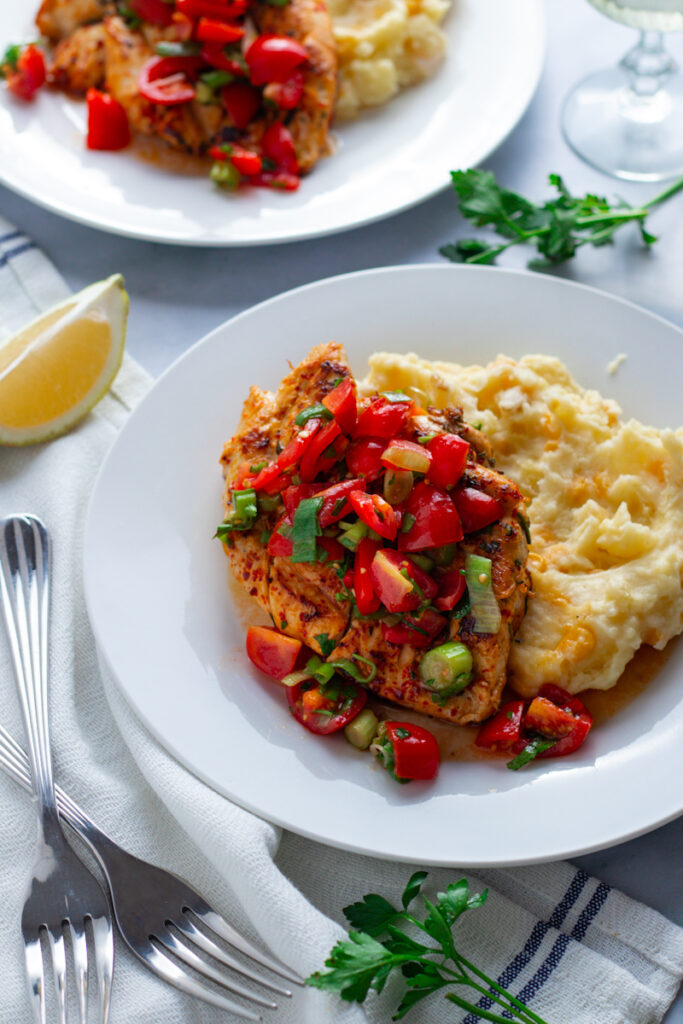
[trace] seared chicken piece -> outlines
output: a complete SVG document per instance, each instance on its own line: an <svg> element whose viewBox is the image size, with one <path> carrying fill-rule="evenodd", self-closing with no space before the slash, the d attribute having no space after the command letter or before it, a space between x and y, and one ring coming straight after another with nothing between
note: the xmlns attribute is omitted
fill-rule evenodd
<svg viewBox="0 0 683 1024"><path fill-rule="evenodd" d="M301 172L308 172L328 151L328 137L336 96L337 74L337 57L331 18L324 0L291 0L282 7L258 1L250 12L260 33L290 36L302 44L308 53L309 64L305 72L303 100L301 104L285 122L292 135Z"/></svg>
<svg viewBox="0 0 683 1024"><path fill-rule="evenodd" d="M142 34L129 28L121 17L114 16L104 19L106 69L105 86L107 91L122 104L127 114L131 130L144 135L162 137L171 147L191 153L201 153L206 145L206 139L192 112L192 104L186 103L171 107L149 102L140 95L138 87L138 78L143 65L155 55Z"/></svg>
<svg viewBox="0 0 683 1024"><path fill-rule="evenodd" d="M264 610L270 613L277 628L300 640L318 653L322 653L317 636L325 633L333 640L340 638L347 628L350 612L350 602L336 600L341 586L334 567L319 563L293 563L286 557L271 558L260 538L262 531L271 531L282 514L282 506L277 512L260 515L253 528L247 532L234 531L225 549L235 574ZM331 344L317 347L285 377L275 395L253 387L245 405L237 433L226 445L221 458L225 477L224 508L228 514L232 508L231 493L238 473L244 461L253 464L274 458L277 450L285 447L295 430L294 420L301 410L321 400L339 377L348 376L350 372L342 347Z"/></svg>
<svg viewBox="0 0 683 1024"><path fill-rule="evenodd" d="M53 85L75 94L85 94L89 88L101 85L105 76L105 41L106 31L102 23L94 23L77 29L70 35L59 42L54 51L48 69L48 80Z"/></svg>
<svg viewBox="0 0 683 1024"><path fill-rule="evenodd" d="M53 41L63 39L83 25L100 20L109 8L113 9L115 5L104 0L43 0L36 19L36 24L42 35Z"/></svg>

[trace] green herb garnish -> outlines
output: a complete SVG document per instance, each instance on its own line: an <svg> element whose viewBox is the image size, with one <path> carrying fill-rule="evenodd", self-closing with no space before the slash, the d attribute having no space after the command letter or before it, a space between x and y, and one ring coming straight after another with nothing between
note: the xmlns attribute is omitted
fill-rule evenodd
<svg viewBox="0 0 683 1024"><path fill-rule="evenodd" d="M322 505L323 499L318 497L313 497L302 500L297 507L294 516L292 528L292 540L293 548L291 558L292 562L315 562L317 558L316 538L321 535L321 530L318 520L318 512Z"/></svg>
<svg viewBox="0 0 683 1024"><path fill-rule="evenodd" d="M402 896L402 909L398 909L380 894L368 894L360 901L345 908L344 913L352 928L347 939L338 941L324 963L328 970L316 972L305 981L310 986L336 992L346 1001L362 1003L371 989L381 993L389 976L401 973L404 984L403 994L393 1019L398 1021L415 1005L436 992L456 988L472 994L473 1002L453 991L444 991L445 997L459 1008L493 1024L508 1024L511 1020L523 1024L548 1024L542 1018L462 955L456 948L453 927L464 912L484 906L488 892L470 895L468 882L464 878L447 886L446 891L438 893L434 902L424 898L424 915L422 920L408 909L419 894L428 873L420 871L411 877ZM489 1011L475 1005L485 995L493 1006ZM422 934L415 939L415 928Z"/></svg>
<svg viewBox="0 0 683 1024"><path fill-rule="evenodd" d="M225 540L232 531L249 531L258 515L258 508L256 494L252 488L243 490L233 490L231 497L233 509L218 527L215 535L218 539Z"/></svg>
<svg viewBox="0 0 683 1024"><path fill-rule="evenodd" d="M517 771L535 758L540 754L554 745L558 741L555 739L550 739L543 737L536 737L531 739L524 749L513 759L506 764L507 768L513 771Z"/></svg>
<svg viewBox="0 0 683 1024"><path fill-rule="evenodd" d="M534 245L540 258L533 259L528 265L540 270L572 258L580 247L589 244L597 247L611 243L615 232L626 223L636 222L643 242L648 247L658 240L645 229L645 220L652 209L683 189L683 177L640 206L634 207L620 199L612 206L605 198L589 193L583 196L572 196L559 174L549 174L549 182L557 191L557 195L539 205L514 192L500 186L492 172L478 169L451 172L452 184L458 198L460 213L477 227L488 227L508 241L498 244L475 238L464 238L440 248L440 254L453 261L490 266L506 249L519 244Z"/></svg>
<svg viewBox="0 0 683 1024"><path fill-rule="evenodd" d="M316 403L302 410L295 418L295 424L302 427L309 420L313 418L318 418L330 420L334 417L330 410L320 403Z"/></svg>
<svg viewBox="0 0 683 1024"><path fill-rule="evenodd" d="M327 633L323 633L315 635L314 639L318 642L323 656L325 658L329 657L336 645L336 642L330 639Z"/></svg>

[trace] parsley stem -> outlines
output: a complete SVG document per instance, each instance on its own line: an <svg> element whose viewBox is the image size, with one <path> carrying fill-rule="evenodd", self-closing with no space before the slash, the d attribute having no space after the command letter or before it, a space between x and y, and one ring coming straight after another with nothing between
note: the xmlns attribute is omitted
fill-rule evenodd
<svg viewBox="0 0 683 1024"><path fill-rule="evenodd" d="M547 1024L547 1022L537 1015L527 1006L479 969L473 964L459 954L458 958L460 963L478 977L489 987L509 1000L516 1009L527 1015L530 1020L535 1024ZM489 991L487 994L493 998Z"/></svg>
<svg viewBox="0 0 683 1024"><path fill-rule="evenodd" d="M492 1022L495 1024L510 1024L510 1017L504 1017L500 1015L476 1006L459 996L453 993L449 993L445 998L462 1009L474 1014L481 1019Z"/></svg>
<svg viewBox="0 0 683 1024"><path fill-rule="evenodd" d="M674 182L661 192L643 204L644 209L650 208L666 200L683 189L683 177Z"/></svg>

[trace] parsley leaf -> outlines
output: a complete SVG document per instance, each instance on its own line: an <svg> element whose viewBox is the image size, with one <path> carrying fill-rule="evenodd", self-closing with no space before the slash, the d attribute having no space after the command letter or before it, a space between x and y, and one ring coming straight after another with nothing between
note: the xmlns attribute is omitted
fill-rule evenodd
<svg viewBox="0 0 683 1024"><path fill-rule="evenodd" d="M490 228L506 242L491 242L478 238L463 238L439 248L440 253L451 261L491 266L501 254L513 245L528 244L536 247L538 257L529 262L529 266L538 269L546 269L571 259L582 246L588 244L598 247L610 244L616 231L626 223L633 222L637 224L643 244L650 248L658 238L646 230L644 222L651 209L683 189L683 177L637 208L620 199L613 205L604 198L591 193L580 196L573 196L559 174L549 174L549 182L558 194L539 204L499 185L492 172L478 169L451 171L452 183L462 215L478 228Z"/></svg>
<svg viewBox="0 0 683 1024"><path fill-rule="evenodd" d="M330 639L327 633L322 633L314 636L314 639L318 641L323 657L327 659L336 646L336 642Z"/></svg>
<svg viewBox="0 0 683 1024"><path fill-rule="evenodd" d="M381 934L399 913L384 897L376 894L369 894L364 896L362 901L352 904L344 908L343 912L352 927L363 931L372 936Z"/></svg>

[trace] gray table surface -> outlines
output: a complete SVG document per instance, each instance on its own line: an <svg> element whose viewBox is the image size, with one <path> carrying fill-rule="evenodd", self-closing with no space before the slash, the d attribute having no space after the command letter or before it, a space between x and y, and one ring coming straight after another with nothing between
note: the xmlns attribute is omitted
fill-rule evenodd
<svg viewBox="0 0 683 1024"><path fill-rule="evenodd" d="M234 314L277 293L323 277L377 266L440 261L436 248L462 232L452 196L447 191L412 210L373 226L324 239L263 248L220 250L183 249L116 237L67 222L0 188L0 212L33 237L48 254L75 290L118 270L125 274L131 301L128 349L154 375L158 375L193 342ZM559 108L568 89L581 75L616 62L636 39L633 32L605 19L581 0L548 0L548 53L538 92L518 128L486 163L506 185L537 198L545 192L545 178L550 170L563 174L572 189L624 195L631 202L647 197L660 187L617 182L586 167L566 146L559 131ZM639 245L635 230L626 228L616 247L584 252L561 274L633 300L683 326L683 199L682 195L650 219L653 232L662 234L660 242L649 254ZM683 925L683 818L650 834L578 860L577 864ZM666 1017L667 1024L683 1024L683 994ZM668 40L671 52L683 63L683 40L679 35ZM524 254L514 250L505 265L523 266Z"/></svg>

